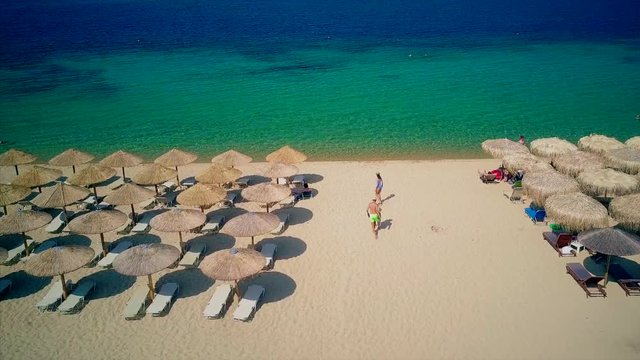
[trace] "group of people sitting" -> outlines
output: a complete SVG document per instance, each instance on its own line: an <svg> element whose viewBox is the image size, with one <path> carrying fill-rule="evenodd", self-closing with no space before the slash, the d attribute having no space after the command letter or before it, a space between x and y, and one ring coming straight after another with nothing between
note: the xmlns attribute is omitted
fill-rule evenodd
<svg viewBox="0 0 640 360"><path fill-rule="evenodd" d="M481 171L479 175L481 180L485 183L497 181L506 181L512 185L519 184L523 180L524 174L523 170L518 170L513 174L509 172L506 168L501 165L499 168L490 171L482 172Z"/></svg>

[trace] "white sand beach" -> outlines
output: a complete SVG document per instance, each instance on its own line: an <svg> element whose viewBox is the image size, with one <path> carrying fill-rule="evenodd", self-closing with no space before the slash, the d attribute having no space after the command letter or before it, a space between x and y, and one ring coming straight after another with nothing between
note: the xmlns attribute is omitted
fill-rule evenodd
<svg viewBox="0 0 640 360"><path fill-rule="evenodd" d="M245 323L232 319L237 299L222 320L208 320L201 316L216 284L196 269L169 268L153 276L159 282L174 280L180 284L180 294L166 316L127 321L121 314L135 287L146 285L146 278L126 277L98 267L82 268L66 276L74 282L89 275L99 286L79 314L40 313L35 306L56 279L32 277L23 272L24 264L0 267L0 276L12 279L15 287L0 301L0 359L466 359L640 359L640 298L627 297L615 281L608 284L606 298L586 298L585 293L565 271L566 262L584 262L588 255L585 250L576 257L560 258L541 235L550 228L543 224L534 225L523 213L524 204L509 202L501 193L510 188L505 183L485 185L478 180L477 170L495 168L500 160L469 160L356 162L308 162L299 164L300 172L307 175L318 195L281 211L291 212L291 223L282 235L258 237L256 242L269 237L279 245L274 268L242 283L243 289L252 282L266 286L265 298L252 321ZM377 171L384 177L382 224L378 240L373 237L365 210L372 197ZM250 240L221 234L205 236L188 233L185 240L197 237L207 243L207 253L235 246L244 247ZM146 235L126 235L133 243L160 242L178 245L178 235L152 231ZM181 177L197 174L209 164L194 164L179 169ZM27 234L39 242L53 236L40 229ZM9 182L16 176L12 167L1 171L0 182ZM61 235L60 243L88 243L82 237ZM252 174L260 163L240 167L246 175ZM100 249L99 236L89 235L93 249ZM239 203L236 207L257 210L256 204ZM107 242L120 238L114 233L106 233ZM97 189L101 196L109 193L105 187ZM627 259L640 263L640 255ZM128 213L128 206L118 207Z"/></svg>

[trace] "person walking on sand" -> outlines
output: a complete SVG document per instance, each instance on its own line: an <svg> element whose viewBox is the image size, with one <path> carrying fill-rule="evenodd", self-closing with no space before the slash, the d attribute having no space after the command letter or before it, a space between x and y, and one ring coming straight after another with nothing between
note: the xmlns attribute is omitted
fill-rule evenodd
<svg viewBox="0 0 640 360"><path fill-rule="evenodd" d="M376 173L377 181L376 179L375 194L376 200L378 204L382 204L381 193L383 186L383 181L381 176L380 173Z"/></svg>
<svg viewBox="0 0 640 360"><path fill-rule="evenodd" d="M372 199L367 208L367 214L370 220L373 233L376 240L378 236L378 231L381 219L381 210L375 198Z"/></svg>

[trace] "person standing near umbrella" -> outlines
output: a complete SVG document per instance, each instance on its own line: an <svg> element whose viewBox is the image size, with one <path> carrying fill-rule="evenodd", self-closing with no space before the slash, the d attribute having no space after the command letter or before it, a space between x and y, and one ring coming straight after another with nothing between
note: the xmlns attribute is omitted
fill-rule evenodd
<svg viewBox="0 0 640 360"><path fill-rule="evenodd" d="M378 204L381 204L382 203L381 194L382 189L384 184L383 185L383 180L380 174L381 173L376 173L377 181L376 179L375 194L376 200Z"/></svg>
<svg viewBox="0 0 640 360"><path fill-rule="evenodd" d="M367 210L367 214L370 220L373 233L376 240L378 236L378 231L381 220L381 210L374 197L369 204Z"/></svg>

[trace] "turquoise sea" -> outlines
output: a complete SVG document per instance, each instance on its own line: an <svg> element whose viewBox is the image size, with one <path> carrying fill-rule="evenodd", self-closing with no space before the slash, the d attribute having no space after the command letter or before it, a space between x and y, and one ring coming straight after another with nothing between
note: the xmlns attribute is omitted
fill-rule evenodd
<svg viewBox="0 0 640 360"><path fill-rule="evenodd" d="M12 6L1 16L0 75L0 138L14 147L28 151L46 159L71 146L101 157L120 148L152 158L175 146L208 158L231 147L258 158L287 143L309 154L312 160L482 157L479 143L488 138L505 137L516 139L522 133L528 140L555 135L573 141L594 132L626 139L640 133L640 35L638 24L617 20L615 11L592 28L589 18L598 8L583 9L585 17L560 27L555 13L520 19L512 25L486 21L502 13L488 9L481 22L463 17L457 20L449 3L435 2L427 9L413 1L393 5L375 2L367 7L370 17L378 16L380 21L356 20L352 28L340 22L363 11L330 2L328 9L307 3L267 1L254 10L251 2L213 4L205 1L187 1L179 6L166 1L61 1L65 6L36 1ZM632 2L620 2L619 15L624 18L638 13ZM444 7L437 18L430 11ZM135 8L147 15L135 18Z"/></svg>

